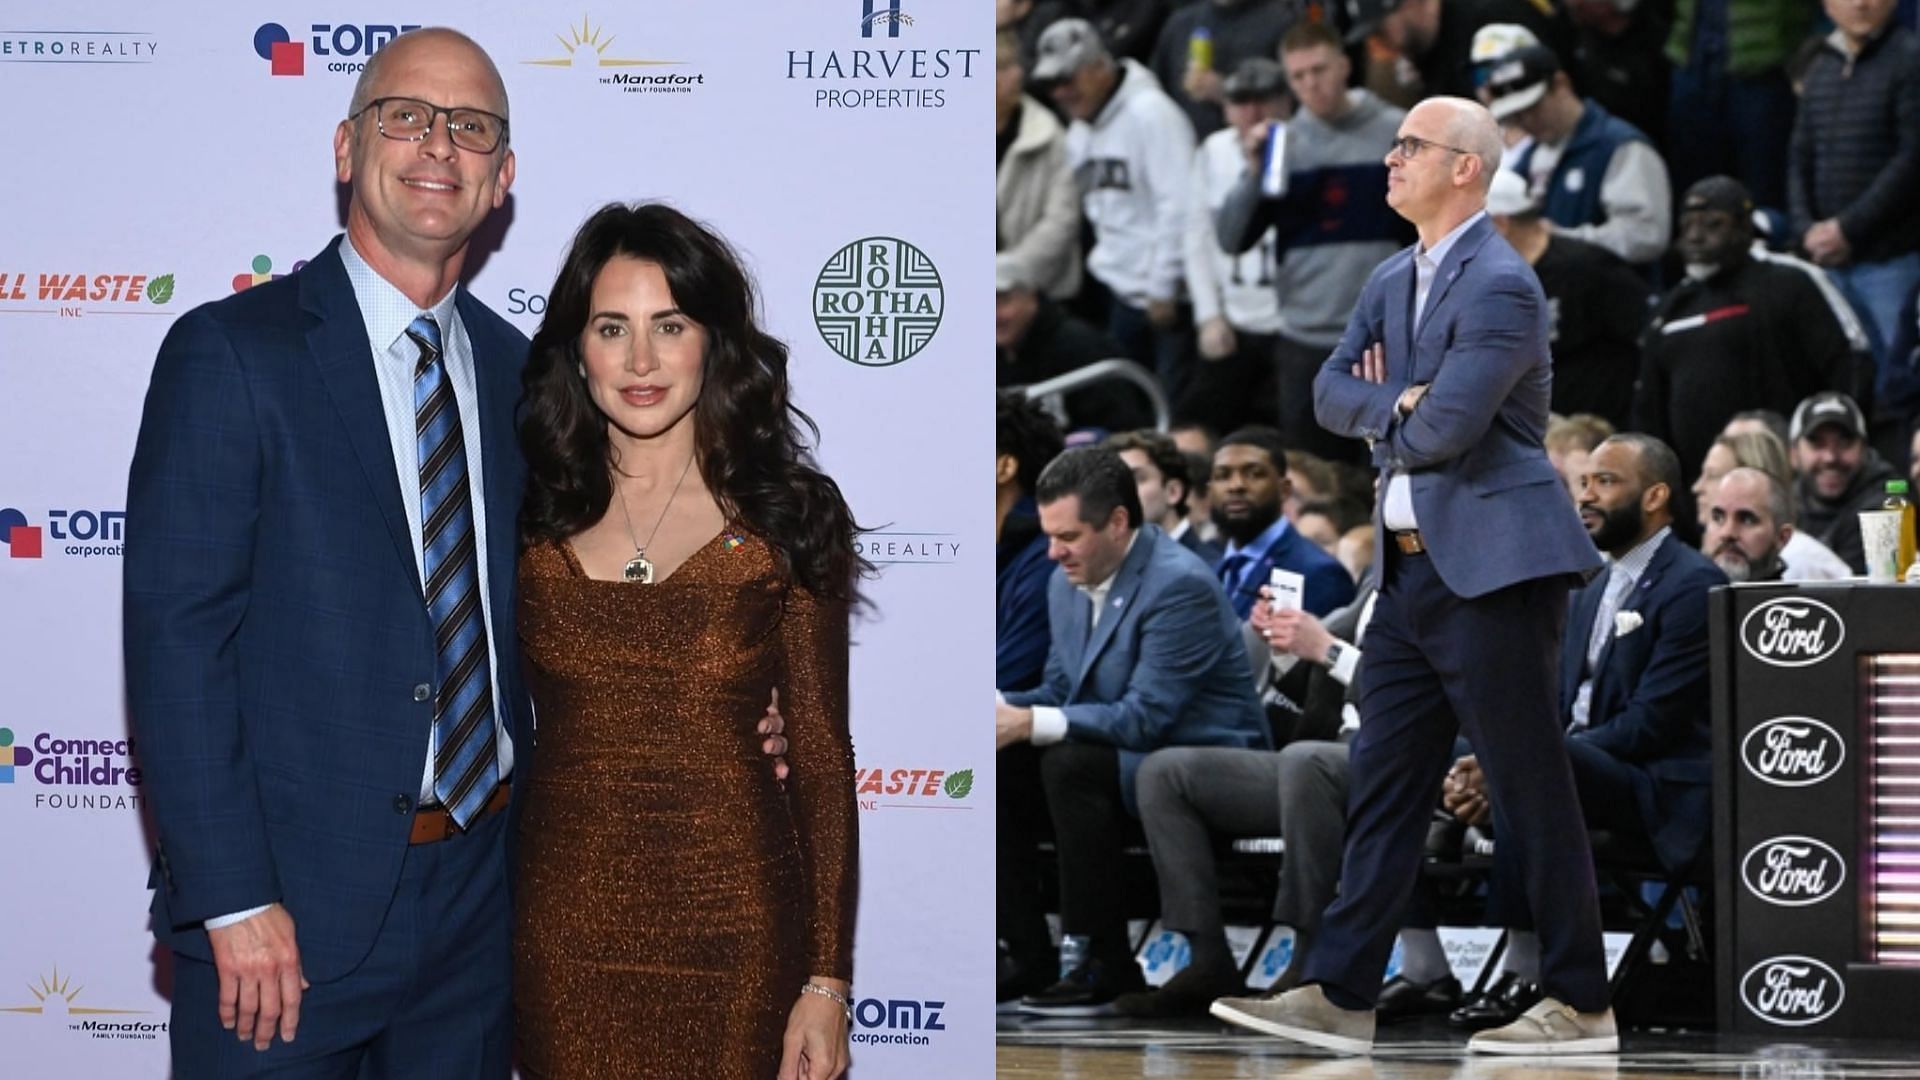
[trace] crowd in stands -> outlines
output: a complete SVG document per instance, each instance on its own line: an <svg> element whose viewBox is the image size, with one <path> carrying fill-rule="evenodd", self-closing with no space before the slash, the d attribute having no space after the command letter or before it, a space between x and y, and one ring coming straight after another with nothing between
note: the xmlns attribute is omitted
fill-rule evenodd
<svg viewBox="0 0 1920 1080"><path fill-rule="evenodd" d="M1312 385L1376 265L1414 237L1386 202L1388 149L1409 106L1435 93L1478 98L1504 126L1507 153L1486 200L1492 224L1537 273L1549 303L1554 413L1543 444L1607 569L1572 595L1560 662L1561 723L1587 823L1679 875L1703 867L1711 847L1707 592L1730 582L1837 580L1865 573L1858 510L1880 506L1891 480L1920 482L1920 45L1909 0L999 0L997 314L999 999L1037 1015L1193 1016L1245 988L1225 935L1214 855L1226 837L1284 836L1286 847L1271 919L1295 931L1294 959L1273 990L1292 985L1339 878L1355 679L1377 583L1374 479L1365 446L1315 422ZM1433 799L1438 817L1495 853L1483 920L1509 931L1498 978L1476 996L1454 982L1424 903L1407 911L1398 973L1379 999L1382 1019L1436 1011L1471 1029L1505 1024L1540 999L1534 919L1501 852L1474 748L1465 744ZM1162 988L1144 985L1113 888L1128 843L1150 851L1163 925L1186 934L1192 960ZM1129 382L1105 378L1034 398L1023 389L1119 357L1150 372L1172 421L1160 432L1151 398ZM1062 966L1046 912L1081 946Z"/></svg>

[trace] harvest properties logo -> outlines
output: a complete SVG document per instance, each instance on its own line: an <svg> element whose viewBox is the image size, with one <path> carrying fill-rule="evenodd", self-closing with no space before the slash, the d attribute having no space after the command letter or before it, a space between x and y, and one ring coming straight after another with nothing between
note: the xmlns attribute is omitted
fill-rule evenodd
<svg viewBox="0 0 1920 1080"><path fill-rule="evenodd" d="M892 366L914 357L933 339L944 315L944 286L935 264L921 249L902 239L876 236L853 241L832 254L816 279L812 299L815 324L828 347L843 359L865 366Z"/></svg>
<svg viewBox="0 0 1920 1080"><path fill-rule="evenodd" d="M68 1031L101 1040L157 1040L169 1033L168 1021L107 1020L100 1017L150 1016L149 1010L98 1007L80 1003L85 986L76 984L72 976L62 976L56 964L49 974L40 975L26 985L35 1003L0 1007L0 1013L54 1018L55 1022L63 1022Z"/></svg>
<svg viewBox="0 0 1920 1080"><path fill-rule="evenodd" d="M0 313L80 318L91 315L166 315L172 312L162 309L172 301L176 288L173 274L110 273L0 272Z"/></svg>
<svg viewBox="0 0 1920 1080"><path fill-rule="evenodd" d="M578 70L592 70L628 68L688 68L685 60L626 57L608 54L617 36L607 32L605 27L592 25L589 18L583 16L582 23L556 36L563 54L523 61L527 65ZM689 94L705 83L705 74L696 70L672 71L616 71L595 76L598 84L626 93L657 94Z"/></svg>
<svg viewBox="0 0 1920 1080"><path fill-rule="evenodd" d="M937 810L972 810L965 802L973 790L974 774L972 769L952 771L923 768L859 768L856 773L856 797L861 811L872 811L890 809Z"/></svg>

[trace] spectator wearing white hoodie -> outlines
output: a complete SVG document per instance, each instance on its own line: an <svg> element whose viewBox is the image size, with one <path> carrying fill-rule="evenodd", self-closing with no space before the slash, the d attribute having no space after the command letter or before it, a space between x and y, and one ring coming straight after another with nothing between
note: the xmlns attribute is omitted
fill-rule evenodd
<svg viewBox="0 0 1920 1080"><path fill-rule="evenodd" d="M1116 60L1088 21L1064 18L1050 26L1040 37L1032 76L1071 120L1065 144L1095 241L1086 261L1087 272L1111 292L1108 327L1130 356L1157 372L1170 397L1180 392L1191 334L1183 303L1183 238L1189 178L1195 143L1191 124L1148 69L1133 59Z"/></svg>

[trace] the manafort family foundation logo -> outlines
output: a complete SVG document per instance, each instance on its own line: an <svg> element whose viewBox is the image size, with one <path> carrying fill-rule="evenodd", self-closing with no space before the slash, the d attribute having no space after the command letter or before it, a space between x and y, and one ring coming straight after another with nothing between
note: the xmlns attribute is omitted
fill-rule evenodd
<svg viewBox="0 0 1920 1080"><path fill-rule="evenodd" d="M856 769L856 796L860 809L870 811L889 809L923 809L972 810L966 801L972 792L974 781L973 769L949 770L929 768L894 768L873 767Z"/></svg>
<svg viewBox="0 0 1920 1080"><path fill-rule="evenodd" d="M581 23L555 35L561 52L523 61L527 65L578 70L676 68L672 71L614 71L596 76L597 83L626 93L663 94L689 94L705 83L705 73L688 68L688 61L677 59L647 58L620 55L611 51L618 35L609 33L604 25L594 26L585 15Z"/></svg>
<svg viewBox="0 0 1920 1080"><path fill-rule="evenodd" d="M400 34L419 28L420 24L311 24L307 40L297 40L282 24L266 23L256 29L253 39L254 52L263 60L268 61L270 73L275 76L305 76L306 58L310 49L318 66L331 73L357 73L364 68L366 59Z"/></svg>
<svg viewBox="0 0 1920 1080"><path fill-rule="evenodd" d="M0 270L0 313L79 318L94 315L155 315L171 313L163 309L175 298L175 278L169 273L9 271Z"/></svg>
<svg viewBox="0 0 1920 1080"><path fill-rule="evenodd" d="M156 1040L168 1034L168 1021L113 1020L94 1019L104 1017L127 1017L149 1015L149 1010L101 1007L82 1000L85 988L54 965L49 973L37 975L27 983L28 995L20 995L23 1004L0 1006L0 1013L47 1017L64 1022L69 1031L104 1040ZM23 1003L29 994L33 1003Z"/></svg>
<svg viewBox="0 0 1920 1080"><path fill-rule="evenodd" d="M1753 608L1741 622L1740 635L1743 645L1752 656L1769 665L1792 668L1816 665L1837 653L1845 639L1844 622L1834 610L1820 601L1799 597L1783 597L1764 602Z"/></svg>
<svg viewBox="0 0 1920 1080"><path fill-rule="evenodd" d="M44 514L46 526L34 525L24 512L14 507L0 507L0 545L6 546L8 559L40 559L50 553L86 558L122 555L125 513L120 510L83 510L51 509ZM49 549L45 542L48 538L62 542Z"/></svg>
<svg viewBox="0 0 1920 1080"><path fill-rule="evenodd" d="M1756 725L1741 741L1741 756L1746 769L1758 779L1771 785L1785 787L1808 787L1822 782L1837 774L1846 757L1845 742L1834 728L1818 720L1800 716L1781 716Z"/></svg>
<svg viewBox="0 0 1920 1080"><path fill-rule="evenodd" d="M145 64L154 62L157 51L155 35L147 32L88 30L84 31L0 31L0 63L107 64Z"/></svg>
<svg viewBox="0 0 1920 1080"><path fill-rule="evenodd" d="M912 25L912 17L902 13L900 0L886 0L882 3L875 0L862 0L862 15L860 23L860 37L867 38L883 35L896 38L900 36L901 25Z"/></svg>
<svg viewBox="0 0 1920 1080"><path fill-rule="evenodd" d="M853 1006L855 1025L850 1038L853 1045L931 1046L935 1038L947 1030L944 1015L946 1001L868 997L857 1000Z"/></svg>
<svg viewBox="0 0 1920 1080"><path fill-rule="evenodd" d="M288 275L274 272L272 259L265 254L258 254L250 261L250 271L234 275L232 282L232 288L235 293ZM307 260L298 260L292 264L288 274L296 272L306 265Z"/></svg>
<svg viewBox="0 0 1920 1080"><path fill-rule="evenodd" d="M1739 989L1742 1002L1750 1012L1764 1021L1781 1026L1808 1026L1832 1019L1839 1011L1845 999L1845 983L1835 970L1820 960L1800 955L1782 955L1764 960L1754 965L1742 978Z"/></svg>
<svg viewBox="0 0 1920 1080"><path fill-rule="evenodd" d="M944 311L944 288L936 265L921 249L899 238L873 236L853 241L832 254L817 277L812 299L815 322L826 344L840 357L865 366L890 366L912 358L929 343L939 328Z"/></svg>
<svg viewBox="0 0 1920 1080"><path fill-rule="evenodd" d="M877 566L910 565L945 565L957 562L960 543L951 532L875 531L862 534L855 540L856 553Z"/></svg>

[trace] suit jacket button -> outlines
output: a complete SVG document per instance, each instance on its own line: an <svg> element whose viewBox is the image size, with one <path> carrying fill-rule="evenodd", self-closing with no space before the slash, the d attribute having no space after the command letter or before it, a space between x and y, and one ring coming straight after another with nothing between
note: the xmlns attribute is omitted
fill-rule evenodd
<svg viewBox="0 0 1920 1080"><path fill-rule="evenodd" d="M429 683L419 683L413 689L413 700L416 702L427 702L432 695L432 689Z"/></svg>
<svg viewBox="0 0 1920 1080"><path fill-rule="evenodd" d="M395 797L393 804L396 814L405 815L411 813L413 809L413 799L404 793Z"/></svg>

